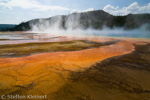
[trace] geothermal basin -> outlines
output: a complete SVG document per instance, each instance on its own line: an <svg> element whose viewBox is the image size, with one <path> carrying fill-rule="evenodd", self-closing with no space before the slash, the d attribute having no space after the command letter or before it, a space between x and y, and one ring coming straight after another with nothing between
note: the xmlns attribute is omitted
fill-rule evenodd
<svg viewBox="0 0 150 100"><path fill-rule="evenodd" d="M120 100L119 97L123 100L150 100L150 79L149 81L150 73L150 39L128 38L123 38L92 36L58 36L46 34L42 34L21 32L15 32L13 33L0 33L0 95L27 95L35 95L42 96L35 99L38 100L56 100ZM28 98L24 98L25 100Z"/></svg>

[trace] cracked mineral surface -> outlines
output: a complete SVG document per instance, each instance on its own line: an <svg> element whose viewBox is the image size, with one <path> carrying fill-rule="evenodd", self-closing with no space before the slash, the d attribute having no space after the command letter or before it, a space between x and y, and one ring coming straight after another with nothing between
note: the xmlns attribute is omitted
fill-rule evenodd
<svg viewBox="0 0 150 100"><path fill-rule="evenodd" d="M150 79L149 81L150 73L150 44L149 40L146 41L142 40L126 39L100 38L94 37L94 38L70 39L66 42L64 38L61 42L56 41L49 43L46 39L46 44L43 39L41 43L25 43L20 44L16 43L11 45L8 40L2 40L9 44L0 45L1 49L0 50L0 95L6 95L10 94L13 95L17 94L22 95L27 95L31 94L40 95L47 95L47 99L52 100L121 100L150 100Z"/></svg>

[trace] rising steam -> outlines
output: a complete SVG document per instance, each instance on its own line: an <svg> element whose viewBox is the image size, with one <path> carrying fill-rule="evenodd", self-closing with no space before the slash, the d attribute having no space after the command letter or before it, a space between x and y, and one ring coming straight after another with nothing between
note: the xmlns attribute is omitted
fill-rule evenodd
<svg viewBox="0 0 150 100"><path fill-rule="evenodd" d="M48 19L38 19L40 20L36 23L30 23L31 29L32 32L41 33L47 33L51 35L56 35L63 36L61 35L70 36L81 36L85 35L92 36L107 36L124 37L133 37L146 38L150 38L149 24L142 25L140 28L131 30L124 30L124 28L118 28L118 27L111 29L105 26L100 30L93 29L92 27L85 28L84 24L81 24L82 21L80 19L80 14L72 14L66 18L63 16L58 16L52 17ZM92 23L90 21L90 19L88 23Z"/></svg>

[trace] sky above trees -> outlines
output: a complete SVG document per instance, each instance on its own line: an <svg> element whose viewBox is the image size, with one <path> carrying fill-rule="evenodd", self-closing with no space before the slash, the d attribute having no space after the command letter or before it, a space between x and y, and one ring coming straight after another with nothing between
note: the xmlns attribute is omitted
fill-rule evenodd
<svg viewBox="0 0 150 100"><path fill-rule="evenodd" d="M17 24L23 21L25 21L37 18L45 18L57 15L64 15L69 14L75 12L85 12L94 10L98 10L100 9L105 11L111 14L116 15L126 15L130 13L136 14L143 13L150 13L150 1L148 0L0 0L0 24Z"/></svg>

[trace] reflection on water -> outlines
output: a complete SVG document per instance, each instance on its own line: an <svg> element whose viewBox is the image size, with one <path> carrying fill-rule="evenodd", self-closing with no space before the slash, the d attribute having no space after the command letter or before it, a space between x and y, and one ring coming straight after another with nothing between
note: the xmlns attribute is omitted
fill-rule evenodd
<svg viewBox="0 0 150 100"><path fill-rule="evenodd" d="M67 41L79 39L80 38L67 38L64 36L57 36L46 34L39 34L28 33L24 34L10 34L12 35L8 34L0 34L0 45L10 44L14 44L27 43L36 43L41 42L39 43L44 42L54 42Z"/></svg>
<svg viewBox="0 0 150 100"><path fill-rule="evenodd" d="M22 37L19 35L0 35L0 39L11 39L9 40L16 39L14 40L19 39L24 39L24 37Z"/></svg>
<svg viewBox="0 0 150 100"><path fill-rule="evenodd" d="M15 40L20 40L29 39L33 39L33 35L34 36L39 34L28 33L22 34L23 33L18 33L14 34L13 32L13 34L9 33L1 33L0 35L0 39L4 39Z"/></svg>
<svg viewBox="0 0 150 100"><path fill-rule="evenodd" d="M116 37L124 37L139 38L150 38L150 32L148 31L134 31L136 30L130 31L114 30L105 30L107 31L101 30L103 31L86 31L86 32L84 31L78 32L74 35L72 35L73 37L76 36L80 37L81 36L101 36ZM72 32L64 34L55 34L57 35L50 33L45 34L43 33L17 33L13 32L15 33L0 33L0 39L18 40L29 40L42 39L46 39L57 38L59 36L70 36L68 35L73 33Z"/></svg>
<svg viewBox="0 0 150 100"><path fill-rule="evenodd" d="M150 38L150 32L143 32L143 34L140 30L139 32L135 31L116 31L113 30L109 31L96 31L92 33L93 32L89 32L92 34L88 34L88 32L84 33L84 31L82 34L82 31L79 35L75 35L78 37L73 36L69 37L67 34L64 36L61 34L57 35L46 33L48 34L40 33L14 33L16 32L10 33L0 33L0 45L9 44L27 43L32 43L30 42L34 43L39 42L57 42L64 41L84 39L84 37L88 36L92 37L90 36L100 36L117 37L124 37L141 38Z"/></svg>

